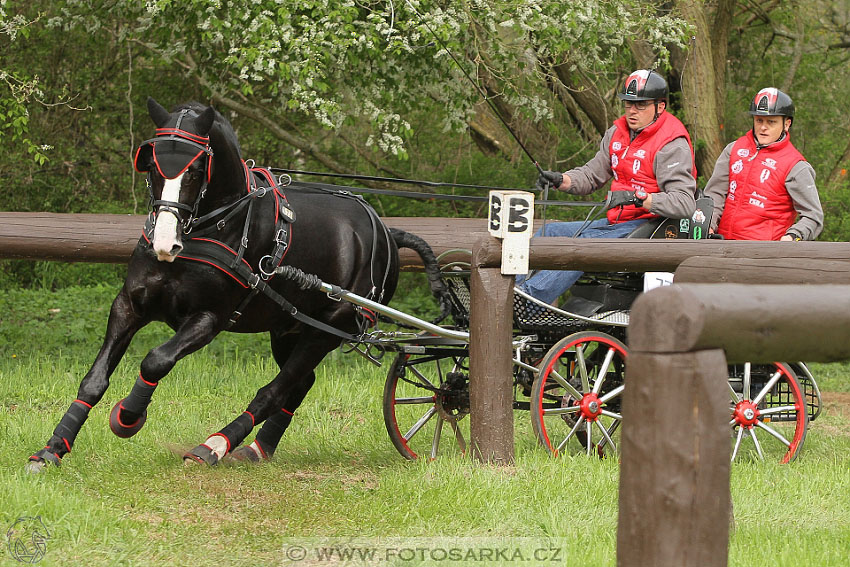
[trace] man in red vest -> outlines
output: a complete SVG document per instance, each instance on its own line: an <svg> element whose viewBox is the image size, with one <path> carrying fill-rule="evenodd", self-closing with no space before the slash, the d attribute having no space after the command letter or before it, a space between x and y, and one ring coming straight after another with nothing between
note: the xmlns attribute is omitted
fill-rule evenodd
<svg viewBox="0 0 850 567"><path fill-rule="evenodd" d="M791 97L776 88L764 88L757 93L750 106L749 114L753 116L753 128L742 137L726 146L716 163L713 173L704 192L713 199L714 207L710 230L728 239L797 241L815 239L822 230L824 217L815 182L815 171L790 141L790 131L795 109Z"/></svg>
<svg viewBox="0 0 850 567"><path fill-rule="evenodd" d="M693 146L686 128L676 117L666 111L668 88L666 81L654 70L637 70L627 78L619 95L625 106L625 113L605 132L598 152L587 164L563 173L544 170L538 180L538 188L543 189L548 184L556 189L579 195L586 195L600 188L611 180L611 199L606 218L592 221L577 235L583 221L547 223L544 235L590 238L624 238L641 224L655 217L690 218L695 210L696 175ZM536 298L550 304L576 282L584 272L572 271L541 270L528 277L517 277L517 286Z"/></svg>

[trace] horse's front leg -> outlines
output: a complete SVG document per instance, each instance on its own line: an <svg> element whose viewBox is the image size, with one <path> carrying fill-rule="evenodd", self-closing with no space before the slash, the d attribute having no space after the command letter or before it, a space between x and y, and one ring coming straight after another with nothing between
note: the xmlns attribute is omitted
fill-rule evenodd
<svg viewBox="0 0 850 567"><path fill-rule="evenodd" d="M62 457L70 452L77 435L85 422L92 407L99 402L109 386L109 379L123 356L133 336L146 322L137 315L125 290L121 290L113 302L108 320L105 338L101 348L91 368L82 380L78 390L77 397L63 416L45 447L30 457L27 469L31 472L39 472L47 463L59 466Z"/></svg>
<svg viewBox="0 0 850 567"><path fill-rule="evenodd" d="M140 373L129 395L114 406L110 415L110 429L119 437L126 438L135 435L145 423L147 416L147 408L160 379L166 375L180 359L210 343L221 330L217 318L206 311L193 315L183 322L173 337L161 345L149 351L140 366Z"/></svg>

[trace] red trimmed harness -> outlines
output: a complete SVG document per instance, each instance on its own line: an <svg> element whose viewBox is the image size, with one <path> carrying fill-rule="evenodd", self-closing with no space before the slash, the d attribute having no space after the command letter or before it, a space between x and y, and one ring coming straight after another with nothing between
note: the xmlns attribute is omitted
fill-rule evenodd
<svg viewBox="0 0 850 567"><path fill-rule="evenodd" d="M295 216L279 184L267 168L250 168L243 162L246 175L246 195L234 202L193 220L189 230L192 236L183 240L183 249L177 259L200 262L220 270L242 287L251 290L232 314L226 328L232 327L258 292L257 282L261 279L267 281L274 277L275 269L280 266L291 244L292 236L290 225L295 220ZM270 194L275 197L275 232L270 253L261 257L256 268L243 258L248 248L248 232L252 220L255 200ZM235 216L246 209L241 237L237 251L217 238L219 232L225 228ZM147 246L151 244L154 221L149 216L142 237ZM205 227L197 229L192 227L212 223Z"/></svg>

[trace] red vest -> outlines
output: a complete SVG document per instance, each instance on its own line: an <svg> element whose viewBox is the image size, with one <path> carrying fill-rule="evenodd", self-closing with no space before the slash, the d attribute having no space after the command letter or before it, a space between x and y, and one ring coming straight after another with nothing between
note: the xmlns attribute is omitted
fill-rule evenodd
<svg viewBox="0 0 850 567"><path fill-rule="evenodd" d="M659 115L656 121L640 131L634 140L630 140L630 132L624 115L614 122L616 128L609 145L609 151L613 176L611 191L624 190L633 191L643 188L648 193L656 193L660 191L654 172L654 161L657 151L676 138L684 137L691 149L692 171L696 177L693 155L693 146L686 128L676 117L666 111ZM607 217L611 224L642 218L654 218L658 216L641 207L628 205L608 210Z"/></svg>
<svg viewBox="0 0 850 567"><path fill-rule="evenodd" d="M731 150L729 169L729 189L717 231L727 239L750 240L779 240L793 223L797 214L792 200L785 187L785 180L792 167L805 159L791 143L789 134L782 141L757 149L754 136L752 130L735 142Z"/></svg>

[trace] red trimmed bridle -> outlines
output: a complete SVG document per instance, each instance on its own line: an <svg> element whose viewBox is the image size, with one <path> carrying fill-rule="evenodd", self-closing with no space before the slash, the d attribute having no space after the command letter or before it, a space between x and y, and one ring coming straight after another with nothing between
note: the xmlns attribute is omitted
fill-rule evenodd
<svg viewBox="0 0 850 567"><path fill-rule="evenodd" d="M198 135L180 128L182 122L186 115L197 115L194 111L187 109L182 109L174 127L156 128L156 137L142 142L136 152L134 162L134 166L137 171L147 173L147 183L150 200L150 214L153 228L157 211L169 212L175 216L182 227L184 233L188 234L191 230L198 211L199 204L206 192L208 184L211 180L213 151L209 144L209 137ZM155 199L153 192L152 171L154 167L164 179L174 179L185 171L203 155L207 155L205 173L201 187L193 205L189 205L179 202L160 199ZM170 177L164 172L155 151L156 144L162 142L174 142L185 145L198 150L196 154L190 157L178 172ZM154 166L140 166L140 156L144 159L149 156ZM180 210L188 212L189 216L185 220L181 216Z"/></svg>

